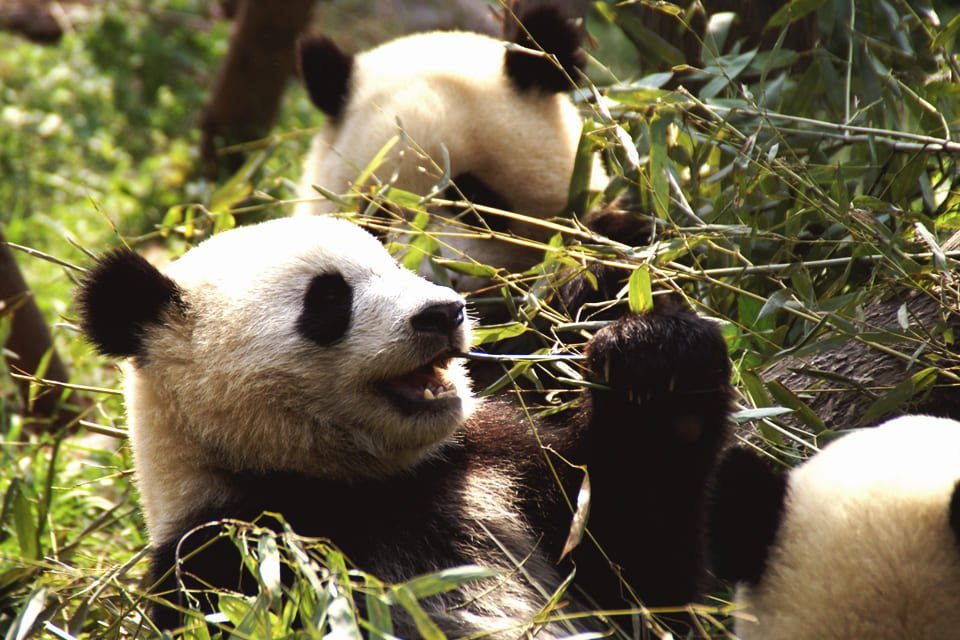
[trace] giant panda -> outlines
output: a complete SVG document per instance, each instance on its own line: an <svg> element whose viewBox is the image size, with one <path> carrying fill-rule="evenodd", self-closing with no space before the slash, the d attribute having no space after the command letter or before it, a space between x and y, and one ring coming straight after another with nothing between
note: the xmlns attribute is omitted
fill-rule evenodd
<svg viewBox="0 0 960 640"><path fill-rule="evenodd" d="M777 473L756 456L743 449L734 449L720 463L709 501L707 537L712 566L717 576L738 584L736 634L740 639L787 640L943 640L960 638L960 425L949 419L909 415L841 437L788 474Z"/></svg>
<svg viewBox="0 0 960 640"><path fill-rule="evenodd" d="M332 193L368 192L372 184L389 184L422 197L438 191L446 200L467 201L536 218L549 218L564 213L582 127L581 117L567 94L581 75L586 56L581 48L581 27L548 4L527 12L512 23L510 43L481 34L457 31L419 33L401 37L354 56L345 52L324 36L303 37L299 47L301 76L311 100L328 118L313 143L305 164L297 213L326 213L337 209L336 202L319 197L315 184ZM470 259L512 272L520 272L541 260L543 254L528 243L478 237L493 232L543 242L556 232L536 224L472 208L431 210L434 221L429 228L439 242L438 255L460 261ZM421 274L467 292L488 282L483 278L445 271L423 262ZM403 139L378 161L365 185L353 183L401 130ZM594 158L589 187L597 191L606 184L607 176L598 158ZM591 215L600 227L611 214L599 210ZM551 55L536 55L542 49Z"/></svg>
<svg viewBox="0 0 960 640"><path fill-rule="evenodd" d="M160 593L176 591L178 574L184 585L247 589L235 548L201 524L224 519L251 521L264 512L280 514L299 535L331 539L357 567L392 583L443 568L479 564L501 570L501 577L424 601L424 606L442 630L457 636L480 632L516 637L572 569L561 557L577 495L586 468L592 495L588 528L597 542L583 542L573 551L578 601L615 609L638 598L647 605L680 605L694 598L701 573L700 522L702 490L727 431L730 368L724 342L714 324L683 309L667 307L625 317L597 332L589 343L586 376L593 383L576 409L539 419L501 399L475 399L458 355L469 348L470 321L460 295L401 268L372 235L347 221L324 215L280 219L222 232L199 244L161 271L127 248L105 254L89 271L78 291L79 319L85 335L103 355L125 359L125 396L136 474L152 546L151 578ZM178 624L175 608L160 606L151 612L162 628ZM570 628L556 624L539 631L545 638L570 633ZM399 637L417 635L411 620L396 623Z"/></svg>

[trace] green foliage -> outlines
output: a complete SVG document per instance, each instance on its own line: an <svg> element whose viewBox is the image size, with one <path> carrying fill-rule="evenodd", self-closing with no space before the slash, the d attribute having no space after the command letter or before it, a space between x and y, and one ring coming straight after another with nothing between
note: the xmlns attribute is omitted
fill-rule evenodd
<svg viewBox="0 0 960 640"><path fill-rule="evenodd" d="M544 261L521 274L509 274L464 255L436 265L457 273L494 278L496 286L470 297L475 309L494 309L502 321L478 328L476 343L505 352L577 354L612 306L641 310L669 290L719 321L735 363L740 406L738 433L774 450L787 462L804 458L836 430L811 409L804 394L762 376L765 367L788 355L807 357L855 341L914 365L914 372L888 388L873 389L867 419L882 415L957 378L955 335L943 320L920 336L903 306L898 331L872 325L865 312L875 301L912 294L956 307L956 256L940 247L960 227L959 144L960 68L955 44L960 20L941 5L894 1L791 0L768 21L774 44L762 47L732 36L733 15L708 19L701 67L638 18L635 3L595 2L589 18L598 91L578 95L586 118L566 216L546 222L548 241L502 238L544 250ZM195 174L198 116L226 46L228 24L205 15L209 3L181 0L148 3L126 0L95 5L57 47L40 47L0 33L0 222L8 239L74 264L88 265L86 251L151 240L174 254L211 233L261 217L283 215L313 121L301 92L292 90L274 138L246 144L247 162L231 180L212 186ZM59 638L149 637L154 631L142 620L143 535L118 398L90 391L86 428L73 435L22 434L13 386L5 378L0 381L0 495L0 632L7 638L28 637L46 625ZM355 571L339 553L325 544L254 526L229 525L225 534L233 536L262 587L259 596L219 593L220 614L209 625L198 618L183 632L185 638L359 636L389 637L398 610L413 618L426 638L438 634L418 599L486 574L465 568L391 585ZM116 388L116 376L71 331L72 272L51 261L23 255L22 267L79 381ZM530 411L566 411L571 389L587 386L579 360L542 358L513 361L483 391L534 388L545 401ZM412 246L392 246L405 263L416 267L445 242L428 231L430 194L410 194L386 185L369 185L342 201L345 208L368 213L415 210ZM627 194L640 213L657 219L656 243L631 248L583 231L573 217ZM623 272L626 287L572 318L548 304L559 285L598 261ZM788 51L783 35L805 18L816 21L821 40L809 51ZM588 193L590 152L600 152L613 180L604 194ZM709 607L702 618L706 636L724 637L714 618L724 607ZM685 6L645 2L679 23L689 18ZM289 587L277 584L280 565L298 577ZM366 617L356 615L353 598L366 601ZM384 220L370 215L363 220L375 228ZM638 60L656 63L640 72ZM8 329L0 313L0 338Z"/></svg>

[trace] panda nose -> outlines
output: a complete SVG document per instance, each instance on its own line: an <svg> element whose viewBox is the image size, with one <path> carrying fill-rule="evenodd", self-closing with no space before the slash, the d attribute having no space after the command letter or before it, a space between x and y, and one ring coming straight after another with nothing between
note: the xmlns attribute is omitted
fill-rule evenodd
<svg viewBox="0 0 960 640"><path fill-rule="evenodd" d="M428 305L411 318L411 325L418 331L445 333L451 332L462 324L464 319L464 303L460 301L446 302Z"/></svg>

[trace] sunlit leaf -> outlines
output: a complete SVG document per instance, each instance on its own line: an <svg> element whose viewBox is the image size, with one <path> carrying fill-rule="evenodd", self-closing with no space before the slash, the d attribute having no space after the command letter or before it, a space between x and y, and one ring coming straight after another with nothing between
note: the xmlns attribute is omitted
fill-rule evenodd
<svg viewBox="0 0 960 640"><path fill-rule="evenodd" d="M479 263L465 262L442 258L434 257L432 262L444 268L459 274L475 277L490 279L494 278L497 274L498 270L493 267Z"/></svg>
<svg viewBox="0 0 960 640"><path fill-rule="evenodd" d="M259 559L258 572L263 586L271 598L271 605L277 606L281 593L280 558L275 535L265 534L258 539L258 553Z"/></svg>
<svg viewBox="0 0 960 640"><path fill-rule="evenodd" d="M472 333L474 345L479 345L494 342L521 335L529 329L525 324L517 322L482 326L474 328Z"/></svg>
<svg viewBox="0 0 960 640"><path fill-rule="evenodd" d="M387 598L392 601L400 602L400 598L395 595L401 591L405 591L418 600L457 589L467 584L497 576L497 572L489 568L475 565L467 565L459 567L452 568L417 576L390 590Z"/></svg>
<svg viewBox="0 0 960 640"><path fill-rule="evenodd" d="M48 590L45 588L39 588L34 591L7 631L6 640L24 640L31 635L38 618L42 612L47 598Z"/></svg>
<svg viewBox="0 0 960 640"><path fill-rule="evenodd" d="M731 416L732 420L738 424L779 416L792 413L795 410L785 407L761 407L759 408L745 409L734 412Z"/></svg>
<svg viewBox="0 0 960 640"><path fill-rule="evenodd" d="M591 499L591 489L588 469L583 468L583 479L577 495L576 506L566 540L560 557L562 558L574 550L580 543L586 530L590 507Z"/></svg>
<svg viewBox="0 0 960 640"><path fill-rule="evenodd" d="M649 272L645 266L640 266L631 273L628 282L628 302L631 312L636 313L643 313L653 308L653 298L651 280Z"/></svg>

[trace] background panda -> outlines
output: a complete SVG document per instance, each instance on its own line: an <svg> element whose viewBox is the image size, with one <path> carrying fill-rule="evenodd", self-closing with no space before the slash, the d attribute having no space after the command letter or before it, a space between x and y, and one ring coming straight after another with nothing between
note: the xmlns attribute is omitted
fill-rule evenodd
<svg viewBox="0 0 960 640"><path fill-rule="evenodd" d="M645 316L627 316L597 333L589 343L589 376L600 385L585 394L579 409L536 421L503 400L473 400L467 376L454 355L467 349L469 325L461 296L400 268L373 237L349 223L325 215L273 221L220 233L193 249L161 272L127 249L109 253L93 268L79 290L78 304L85 333L103 354L127 358L125 391L138 480L153 548L152 577L159 581L179 557L184 584L247 589L233 544L220 539L194 556L189 554L217 537L214 531L180 538L202 523L223 518L254 519L264 511L280 513L299 534L332 539L359 567L391 582L426 572L474 562L503 569L503 576L423 603L444 631L458 634L509 629L513 638L533 617L570 568L558 563L571 522L571 509L561 490L575 496L583 476L572 465L587 465L593 490L589 528L617 568L623 583L591 541L574 551L578 584L599 606L620 607L626 594L635 594L649 605L680 604L694 597L700 571L699 530L702 489L726 433L730 371L725 345L714 325L682 310L661 308ZM176 626L176 612L162 608L153 611L162 627ZM568 634L570 629L556 625L540 632L547 637ZM402 638L416 634L409 620L395 629ZM176 578L167 577L158 588L173 591ZM522 572L509 557L526 559Z"/></svg>
<svg viewBox="0 0 960 640"><path fill-rule="evenodd" d="M716 575L739 584L736 603L757 620L738 619L735 632L743 640L853 640L942 640L960 636L960 423L945 419L913 415L846 435L785 476L774 473L765 463L745 450L735 449L720 463L709 510L709 546Z"/></svg>
<svg viewBox="0 0 960 640"><path fill-rule="evenodd" d="M375 169L371 182L387 183L421 196L434 192L447 170L454 184L442 189L444 198L467 201L538 218L560 215L565 209L583 122L567 94L580 76L586 57L580 46L581 28L548 5L526 13L520 26L513 21L511 40L525 48L552 53L557 61L481 34L455 31L421 33L399 38L355 56L341 51L331 40L316 36L301 40L300 63L303 80L313 103L329 117L325 126L313 143L305 168L298 213L323 213L335 209L337 205L318 197L314 184L337 194L348 193L354 181L401 128L404 137ZM471 209L441 211L433 226L443 256L464 261L464 254L480 262L517 273L539 261L543 253L520 244L478 239L466 224L543 242L555 233L531 223ZM485 282L481 279L449 274L454 288L467 291ZM591 177L593 190L602 188L607 179L601 164L595 161ZM421 273L445 282L446 273L425 267Z"/></svg>

